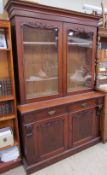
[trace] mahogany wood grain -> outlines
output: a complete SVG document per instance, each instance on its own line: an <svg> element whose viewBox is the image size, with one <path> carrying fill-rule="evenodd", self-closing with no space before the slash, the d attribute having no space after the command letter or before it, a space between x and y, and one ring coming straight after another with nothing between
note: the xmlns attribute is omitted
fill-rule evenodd
<svg viewBox="0 0 107 175"><path fill-rule="evenodd" d="M99 128L102 122L100 119L104 117L101 114L103 106L104 100L104 94L94 91L94 74L96 54L96 45L97 25L100 17L67 10L55 8L38 4L28 2L9 0L6 6L10 18L12 22L13 43L15 52L14 53L14 61L16 73L17 90L18 108L17 106L18 111L20 128L21 146L23 158L24 165L27 173L31 173L64 158L73 154L94 144L99 142L101 138L101 132ZM59 32L58 41L58 84L59 88L58 90L58 94L42 97L27 99L26 95L23 52L24 54L23 43L23 26L26 25L34 28L50 30L52 28L57 28ZM75 28L79 31L86 31L93 33L92 44L92 53L90 57L90 70L89 75L92 75L91 81L91 85L89 88L87 87L80 90L74 90L73 93L67 93L67 75L68 67L67 52L68 51L67 44L67 31ZM36 67L40 67L41 61L40 63L41 58L40 52L36 53L38 57L33 49L32 53L30 49L26 50L27 59L35 55L35 58L40 57L37 66L34 60ZM81 54L80 58L89 58L89 48L85 56L84 52L85 48L79 49L79 53ZM73 59L78 59L77 48L74 49L70 48L70 58L74 50ZM56 54L51 48L51 55L56 57ZM43 55L47 56L48 50L43 54ZM29 89L30 93L33 91L33 88ZM76 65L72 65L71 68L73 69ZM31 69L31 64L28 68L28 70ZM88 60L86 60L86 64L88 65ZM32 38L32 34L28 35ZM39 88L43 90L43 86ZM80 66L80 60L82 59L78 60ZM28 73L26 68L26 75ZM30 55L27 55L29 51Z"/></svg>
<svg viewBox="0 0 107 175"><path fill-rule="evenodd" d="M81 90L77 92L73 91L72 94L75 94L87 92L91 91L93 89L94 81L94 61L96 50L96 28L99 17L97 16L90 15L72 11L45 6L38 4L20 1L15 1L11 0L7 2L6 8L13 23L12 27L14 31L14 37L13 41L16 41L16 53L14 54L14 58L18 57L17 58L17 63L15 59L15 61L17 65L16 73L18 76L17 81L17 87L18 85L17 91L19 91L17 96L18 99L20 104L30 103L36 101L52 99L63 96L67 95L67 61L66 36L66 27L64 26L69 26L70 29L74 26L79 29L88 30L93 32L94 33L93 40L93 49L91 69L92 79L92 87ZM38 24L42 26L41 27L45 26L47 29L51 27L60 29L59 30L59 35L58 40L59 42L58 53L59 58L58 75L59 90L58 94L42 97L35 98L29 99L26 98L24 72L23 59L23 51L24 53L22 41L23 43L23 25L25 24L29 24L35 26L36 28ZM68 93L69 96L72 93ZM20 32L20 37L19 35Z"/></svg>
<svg viewBox="0 0 107 175"><path fill-rule="evenodd" d="M86 25L87 23L87 18L88 20L88 24L92 25L93 26L97 26L98 22L100 18L100 16L96 16L88 14L78 12L69 10L67 10L59 8L51 7L45 5L37 4L39 3L28 2L22 1L20 2L19 0L15 1L13 0L9 0L5 7L8 12L11 19L15 16L17 15L21 16L38 18L42 19L46 18L45 19L49 20L49 19L53 20L53 19L57 21L63 21L75 23L76 21L77 20L77 23L83 23L83 25ZM16 9L14 8L18 8L18 12ZM82 19L80 20L78 20L78 19ZM40 15L39 13L40 11ZM72 15L72 19L71 17Z"/></svg>
<svg viewBox="0 0 107 175"><path fill-rule="evenodd" d="M30 104L20 105L18 106L18 110L19 110L21 114L23 114L34 111L38 110L52 107L56 106L65 105L70 103L81 102L84 100L97 98L104 97L104 93L94 92L88 92L90 93L86 93L77 95L68 96L66 97L58 98L51 100L44 101L32 103Z"/></svg>

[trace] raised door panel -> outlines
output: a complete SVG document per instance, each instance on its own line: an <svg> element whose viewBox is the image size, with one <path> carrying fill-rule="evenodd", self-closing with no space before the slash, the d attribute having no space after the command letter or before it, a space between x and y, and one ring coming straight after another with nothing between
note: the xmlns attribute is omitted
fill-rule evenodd
<svg viewBox="0 0 107 175"><path fill-rule="evenodd" d="M39 155L41 160L55 155L62 152L67 149L68 139L67 119L67 115L62 115L62 116L47 120L46 120L42 122L42 121L38 124L37 129L38 127L38 139L39 151Z"/></svg>
<svg viewBox="0 0 107 175"><path fill-rule="evenodd" d="M98 125L97 117L96 113L96 109L90 109L88 110L81 111L71 114L70 115L70 146L77 146L87 142L88 141L96 137L98 133L97 131L98 129L97 125Z"/></svg>
<svg viewBox="0 0 107 175"><path fill-rule="evenodd" d="M24 148L25 156L26 158L28 163L31 164L41 160L43 160L58 154L62 152L67 149L68 143L68 128L67 124L68 120L68 116L66 114L56 117L52 117L51 119L47 119L39 121L35 123L25 125L25 150ZM30 148L32 149L29 149Z"/></svg>
<svg viewBox="0 0 107 175"><path fill-rule="evenodd" d="M63 86L64 86L64 89L65 93L71 94L72 93L77 93L85 91L88 91L93 88L94 84L94 67L95 53L96 37L95 39L96 33L96 29L92 27L82 26L84 25L73 24L69 24L65 23L64 26L64 45L66 46L64 50L64 74L65 81ZM65 83L65 82L67 82L67 86Z"/></svg>
<svg viewBox="0 0 107 175"><path fill-rule="evenodd" d="M18 53L18 65L20 82L21 100L22 103L36 101L43 99L52 98L57 97L62 95L62 24L58 22L45 20L26 18L18 18L17 20L17 24L16 28L17 32L21 33L20 38L18 35L17 44L20 45Z"/></svg>

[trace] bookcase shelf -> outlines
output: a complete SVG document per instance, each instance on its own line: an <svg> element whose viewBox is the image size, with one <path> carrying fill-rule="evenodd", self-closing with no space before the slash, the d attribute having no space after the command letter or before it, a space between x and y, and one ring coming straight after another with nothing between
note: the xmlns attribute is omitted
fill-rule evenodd
<svg viewBox="0 0 107 175"><path fill-rule="evenodd" d="M59 79L56 77L44 78L38 77L36 78L35 76L35 79L26 79L26 82L34 82L47 81L51 81Z"/></svg>
<svg viewBox="0 0 107 175"><path fill-rule="evenodd" d="M14 140L14 144L8 143L7 146L3 147L4 146L0 147L0 151L2 152L2 151L6 153L6 149L10 148L12 149L12 151L15 146L19 149L19 142L18 125L17 116L16 103L15 88L14 77L13 66L12 49L11 37L10 22L5 20L3 21L4 20L0 21L0 129L6 128L4 130L8 127L11 131L12 130ZM20 160L20 158L19 156L15 156L17 157L15 160L7 162L4 162L0 163L0 173L1 173L12 168L19 164ZM1 132L3 132L2 130ZM7 137L8 139L8 136ZM11 146L8 146L9 145Z"/></svg>
<svg viewBox="0 0 107 175"><path fill-rule="evenodd" d="M18 143L16 142L12 145L10 145L6 147L0 148L0 151L2 151L2 150L10 148L14 146L18 146Z"/></svg>
<svg viewBox="0 0 107 175"><path fill-rule="evenodd" d="M13 100L16 98L13 96L2 96L4 97L0 97L0 102L8 101Z"/></svg>
<svg viewBox="0 0 107 175"><path fill-rule="evenodd" d="M0 52L3 51L10 51L10 49L6 48L8 49L4 48L0 48Z"/></svg>
<svg viewBox="0 0 107 175"><path fill-rule="evenodd" d="M107 73L106 69L105 71L98 70L98 73L103 73L107 74Z"/></svg>
<svg viewBox="0 0 107 175"><path fill-rule="evenodd" d="M99 37L98 42L97 54L96 71L97 75L96 73L96 87L98 88L103 85L106 85L107 83L107 40L105 36L107 35L107 30L102 28L99 28L98 33Z"/></svg>
<svg viewBox="0 0 107 175"><path fill-rule="evenodd" d="M14 119L17 117L14 115L8 115L6 116L0 117L0 122L9 120Z"/></svg>
<svg viewBox="0 0 107 175"><path fill-rule="evenodd" d="M67 11L46 6L42 6L37 4L24 2L18 0L17 1L9 0L6 6L12 25L14 51L14 63L16 67L15 72L17 88L17 98L19 106L18 109L21 141L23 162L25 166L26 171L31 174L34 170L38 170L50 164L79 151L95 143L100 137L100 122L102 117L99 111L99 118L97 112L99 105L103 107L103 96L99 94L96 99L94 83L94 67L95 63L97 22L97 17L84 14Z"/></svg>
<svg viewBox="0 0 107 175"><path fill-rule="evenodd" d="M23 44L26 45L56 45L58 43L56 42L30 42L24 41Z"/></svg>

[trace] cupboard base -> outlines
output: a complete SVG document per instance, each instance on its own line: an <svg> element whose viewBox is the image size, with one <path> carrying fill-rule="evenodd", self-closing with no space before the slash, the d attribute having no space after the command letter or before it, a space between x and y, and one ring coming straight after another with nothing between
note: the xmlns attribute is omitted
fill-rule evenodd
<svg viewBox="0 0 107 175"><path fill-rule="evenodd" d="M23 159L23 161L24 167L27 173L27 174L31 174L32 173L48 166L54 163L56 163L56 162L68 157L83 150L92 146L100 142L102 140L100 139L102 138L98 137L96 138L95 138L88 142L79 146L72 148L64 152L53 157L49 158L46 160L36 163L32 165L28 165L25 159Z"/></svg>

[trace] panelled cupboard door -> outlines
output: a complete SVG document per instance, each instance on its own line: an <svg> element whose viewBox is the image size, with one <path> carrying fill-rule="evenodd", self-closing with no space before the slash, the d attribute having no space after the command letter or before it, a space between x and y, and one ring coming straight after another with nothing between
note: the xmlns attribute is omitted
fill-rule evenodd
<svg viewBox="0 0 107 175"><path fill-rule="evenodd" d="M47 99L60 96L62 95L62 41L62 24L59 22L45 20L28 18L22 18L18 17L17 22L16 28L17 32L15 33L20 33L22 34L17 36L17 42L18 50L18 61L20 84L20 94L21 102L24 103L28 102L37 101L41 99Z"/></svg>
<svg viewBox="0 0 107 175"><path fill-rule="evenodd" d="M47 119L34 123L29 126L29 124L25 126L25 137L26 153L26 157L28 163L31 164L38 161L43 160L58 154L62 152L67 149L68 143L68 132L67 127L68 118L67 114L65 114L60 116L54 117L51 119ZM32 149L29 149L31 145ZM28 129L28 133L27 131Z"/></svg>
<svg viewBox="0 0 107 175"><path fill-rule="evenodd" d="M64 23L64 41L63 46L67 46L64 49L64 72L63 76L67 84L64 83L64 89L65 93L69 94L74 93L84 92L93 89L94 83L94 70L95 58L95 54L96 38L95 40L96 34L96 29L92 27L88 26L85 26L76 24Z"/></svg>
<svg viewBox="0 0 107 175"><path fill-rule="evenodd" d="M92 139L93 139L98 136L99 132L98 131L99 119L98 121L99 116L97 116L96 111L96 109L94 108L92 109L90 109L86 110L73 113L70 113L70 123L69 121L70 125L69 135L70 141L70 146L74 146L73 147L83 144Z"/></svg>

